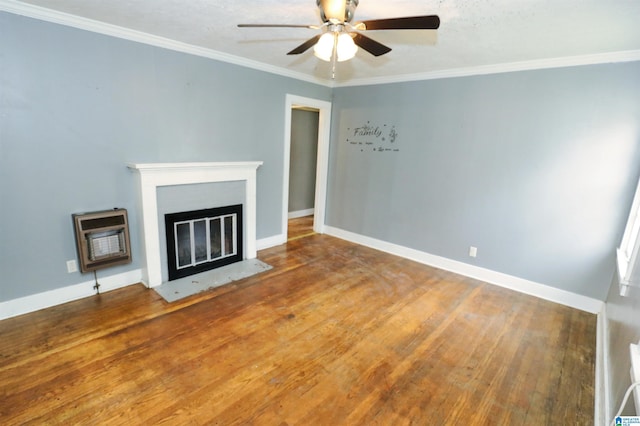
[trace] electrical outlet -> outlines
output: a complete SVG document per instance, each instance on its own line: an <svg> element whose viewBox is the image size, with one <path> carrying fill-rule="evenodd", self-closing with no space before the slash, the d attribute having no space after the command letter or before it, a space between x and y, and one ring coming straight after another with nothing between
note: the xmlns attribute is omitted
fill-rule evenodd
<svg viewBox="0 0 640 426"><path fill-rule="evenodd" d="M640 347L635 344L630 344L630 348L631 368L630 372L631 376L631 383L640 382ZM637 414L640 413L640 389L637 385L633 392L634 396L634 400Z"/></svg>
<svg viewBox="0 0 640 426"><path fill-rule="evenodd" d="M477 247L471 246L469 248L469 256L475 258L477 255Z"/></svg>
<svg viewBox="0 0 640 426"><path fill-rule="evenodd" d="M70 260L66 262L68 274L69 273L77 272L78 270L76 260Z"/></svg>

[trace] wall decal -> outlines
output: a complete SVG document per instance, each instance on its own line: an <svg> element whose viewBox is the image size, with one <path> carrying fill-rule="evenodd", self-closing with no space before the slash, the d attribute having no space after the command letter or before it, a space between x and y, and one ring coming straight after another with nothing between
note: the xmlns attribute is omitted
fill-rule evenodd
<svg viewBox="0 0 640 426"><path fill-rule="evenodd" d="M372 124L368 121L360 126L347 128L347 135L346 142L352 146L360 149L361 152L399 152L399 148L397 144L397 140L398 134L394 125L389 125L385 124L379 125Z"/></svg>

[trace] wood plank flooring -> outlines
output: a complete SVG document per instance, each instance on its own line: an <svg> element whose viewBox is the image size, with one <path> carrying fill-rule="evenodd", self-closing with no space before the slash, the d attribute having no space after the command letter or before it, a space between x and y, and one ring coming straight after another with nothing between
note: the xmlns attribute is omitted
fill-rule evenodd
<svg viewBox="0 0 640 426"><path fill-rule="evenodd" d="M314 215L309 215L311 216L306 216L288 220L288 234L287 236L288 240L292 240L305 237L310 235L314 233L313 229Z"/></svg>
<svg viewBox="0 0 640 426"><path fill-rule="evenodd" d="M0 322L0 425L82 424L91 425L428 425L593 425L594 371L596 316L419 264L327 236L315 234L258 253L260 259L274 267L268 272L171 304L140 284Z"/></svg>

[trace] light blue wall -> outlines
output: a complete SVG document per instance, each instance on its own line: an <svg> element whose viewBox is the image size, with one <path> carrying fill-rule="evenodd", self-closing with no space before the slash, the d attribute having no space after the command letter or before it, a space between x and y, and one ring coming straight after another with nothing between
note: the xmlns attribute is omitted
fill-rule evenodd
<svg viewBox="0 0 640 426"><path fill-rule="evenodd" d="M602 300L606 297L614 268L614 249L619 242L640 170L640 62L589 66L361 87L347 87L334 89L331 158L327 221L331 226ZM367 125L381 128L385 143L372 136L354 136L355 129ZM468 256L469 245L479 248L475 259ZM388 134L393 126L398 136L392 145ZM373 151L379 145L392 151ZM374 141L374 145L356 143Z"/></svg>
<svg viewBox="0 0 640 426"><path fill-rule="evenodd" d="M77 258L70 214L119 207L128 208L132 237L133 264L100 272L103 276L140 268L140 244L138 240L135 179L124 164L134 162L229 161L265 161L258 171L258 211L257 238L281 234L285 95L292 94L330 101L331 90L325 87L228 64L0 12L0 267L0 302L92 280L92 275L66 274L66 260Z"/></svg>
<svg viewBox="0 0 640 426"><path fill-rule="evenodd" d="M284 135L284 106L286 93L326 100L334 98L327 223L332 226L604 300L613 271L613 253L621 235L640 170L640 63L612 64L374 86L332 89L253 70L0 12L0 284L0 302L82 282L92 277L66 273L66 260L76 258L71 213L123 206L130 211L134 263L107 271L111 274L141 267L134 180L126 162L227 161L264 160L258 172L258 239L280 234ZM367 123L395 127L397 152L367 152L345 141L354 128ZM476 260L466 256L470 244L479 248Z"/></svg>
<svg viewBox="0 0 640 426"><path fill-rule="evenodd" d="M310 111L298 109L292 110L291 133L290 166L288 212L294 212L313 209L315 200L315 185L318 138L319 115L318 111Z"/></svg>

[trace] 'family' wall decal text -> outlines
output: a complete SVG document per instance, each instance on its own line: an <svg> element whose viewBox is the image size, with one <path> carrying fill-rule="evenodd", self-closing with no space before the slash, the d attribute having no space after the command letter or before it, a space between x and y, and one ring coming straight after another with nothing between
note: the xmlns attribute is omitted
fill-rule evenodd
<svg viewBox="0 0 640 426"><path fill-rule="evenodd" d="M359 148L361 152L399 152L399 148L397 144L397 140L398 134L394 125L389 125L385 124L379 125L372 124L368 120L365 124L357 127L347 128L347 135L346 142L352 146Z"/></svg>

